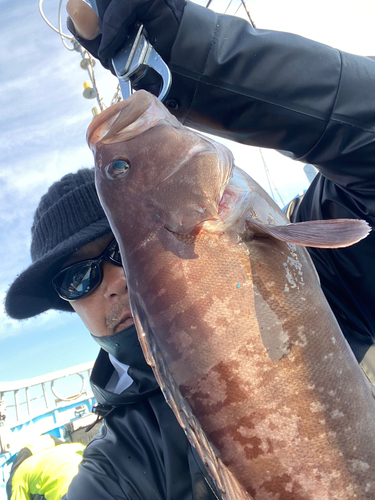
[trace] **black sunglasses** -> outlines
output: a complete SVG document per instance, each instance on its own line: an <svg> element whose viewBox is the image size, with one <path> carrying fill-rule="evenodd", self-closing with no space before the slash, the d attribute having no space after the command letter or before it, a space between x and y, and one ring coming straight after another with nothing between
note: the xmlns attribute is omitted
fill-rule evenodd
<svg viewBox="0 0 375 500"><path fill-rule="evenodd" d="M105 260L118 266L122 265L120 253L118 245L114 238L106 248L102 254L96 258L84 260L73 264L61 270L52 280L52 285L62 300L71 301L79 299L93 292L100 284L102 280L101 262Z"/></svg>

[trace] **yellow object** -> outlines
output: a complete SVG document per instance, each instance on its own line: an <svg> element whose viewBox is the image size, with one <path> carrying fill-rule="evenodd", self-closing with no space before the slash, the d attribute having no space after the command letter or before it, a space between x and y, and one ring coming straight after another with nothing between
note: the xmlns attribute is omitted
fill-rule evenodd
<svg viewBox="0 0 375 500"><path fill-rule="evenodd" d="M82 459L82 454L85 446L79 443L71 443L58 445L39 452L23 461L16 470L12 479L12 491L11 500L31 500L34 495L44 496L46 500L60 500L62 496L66 493L73 478L78 472L78 466Z"/></svg>
<svg viewBox="0 0 375 500"><path fill-rule="evenodd" d="M92 99L95 98L95 92L91 82L87 81L83 84L84 89L83 92L83 96L88 99Z"/></svg>

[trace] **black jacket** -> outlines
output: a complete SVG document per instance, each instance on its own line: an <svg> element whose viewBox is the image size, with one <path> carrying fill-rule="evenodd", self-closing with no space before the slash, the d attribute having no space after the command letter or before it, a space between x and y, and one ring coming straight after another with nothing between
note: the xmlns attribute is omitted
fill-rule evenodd
<svg viewBox="0 0 375 500"><path fill-rule="evenodd" d="M294 221L351 217L366 219L374 228L375 214L375 122L375 62L367 58L350 55L294 35L253 29L248 23L240 19L217 14L193 4L187 3L170 62L173 84L165 105L187 126L247 144L281 150L290 157L315 165L320 171L293 217ZM88 446L78 475L74 480L68 494L68 500L80 500L96 498L143 500L183 500L187 499L206 500L215 498L201 469L202 464L195 455L156 386L150 370L146 367L132 375L139 382L117 397L103 390L112 370L106 355L102 350L97 361L92 378L98 401L109 408L117 407L106 419L102 434ZM373 344L375 337L375 267L373 263L375 232L363 241L347 250L310 250L320 276L323 289L348 340L358 337L364 345Z"/></svg>
<svg viewBox="0 0 375 500"><path fill-rule="evenodd" d="M170 66L172 70L172 87L165 103L184 125L246 144L275 149L301 162L315 165L320 172L313 182L298 209L292 216L293 221L340 218L364 218L373 228L375 224L375 61L370 58L351 55L292 34L255 29L244 20L215 13L189 2L185 8L179 33L172 51ZM375 234L373 230L365 240L349 248L334 250L311 249L310 253L320 276L322 288L350 344L353 338L360 340L367 349L375 340L375 269L374 262ZM363 353L356 350L357 359L361 359Z"/></svg>
<svg viewBox="0 0 375 500"><path fill-rule="evenodd" d="M91 378L92 387L99 406L100 413L107 414L100 434L93 439L86 449L79 473L74 479L65 498L69 500L115 499L121 500L217 500L213 485L207 475L203 464L188 442L184 433L164 399L151 370L144 360L136 335L135 328L130 328L128 334L133 344L124 362L131 365L128 373L134 380L133 384L119 395L109 392L104 389L113 371L107 352L101 350L94 366Z"/></svg>

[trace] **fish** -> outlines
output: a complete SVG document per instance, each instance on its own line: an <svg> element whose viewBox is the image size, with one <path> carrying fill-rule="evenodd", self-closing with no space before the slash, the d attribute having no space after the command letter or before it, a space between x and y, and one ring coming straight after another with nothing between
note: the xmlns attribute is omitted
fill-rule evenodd
<svg viewBox="0 0 375 500"><path fill-rule="evenodd" d="M321 290L318 276L305 246L338 248L359 242L370 230L365 221L343 219L289 224L284 214L263 189L242 170L235 166L232 154L225 146L180 124L156 98L144 91L137 91L129 98L109 108L95 118L88 128L87 139L95 159L95 172L98 195L120 247L133 315L139 339L147 362L151 365L167 402L204 463L223 500L264 500L375 499L375 402L372 387L362 373Z"/></svg>

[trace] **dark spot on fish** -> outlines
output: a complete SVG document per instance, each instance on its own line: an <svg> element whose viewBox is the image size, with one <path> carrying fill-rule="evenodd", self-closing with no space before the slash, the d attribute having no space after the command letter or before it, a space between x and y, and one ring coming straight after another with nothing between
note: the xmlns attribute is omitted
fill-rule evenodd
<svg viewBox="0 0 375 500"><path fill-rule="evenodd" d="M219 448L218 444L223 438L227 438L229 436L235 441L241 444L248 459L256 459L261 455L274 453L274 448L268 439L267 443L269 446L266 453L262 448L262 440L257 436L246 436L246 430L254 429L254 422L251 415L242 418L231 426L227 426L224 428L209 433L209 437L213 444ZM225 464L228 466L231 464Z"/></svg>
<svg viewBox="0 0 375 500"><path fill-rule="evenodd" d="M247 458L250 459L255 459L260 455L264 454L264 452L261 448L262 443L261 439L255 436L252 436L254 437L248 439L249 443L249 445L245 445L244 450Z"/></svg>
<svg viewBox="0 0 375 500"><path fill-rule="evenodd" d="M251 498L255 498L256 492L256 490L250 486L247 486L246 489L247 493L248 492L251 497Z"/></svg>
<svg viewBox="0 0 375 500"><path fill-rule="evenodd" d="M233 361L228 363L221 362L212 368L210 374L202 378L202 385L214 372L219 375L217 383L219 391L224 391L225 397L221 400L215 403L210 402L213 396L208 392L204 391L182 385L180 387L181 392L188 400L195 414L201 419L206 415L211 415L234 403L239 403L245 401L248 397L247 391L241 387L241 377L236 373L239 369L238 362Z"/></svg>
<svg viewBox="0 0 375 500"><path fill-rule="evenodd" d="M266 438L267 443L268 447L268 454L272 454L274 453L274 449L273 444L270 438ZM269 427L271 428L271 424Z"/></svg>
<svg viewBox="0 0 375 500"><path fill-rule="evenodd" d="M223 318L225 317L217 319L215 323L216 327L230 327L230 323L227 318Z"/></svg>
<svg viewBox="0 0 375 500"><path fill-rule="evenodd" d="M269 423L269 427L271 431L276 430L277 428L277 427L271 420Z"/></svg>
<svg viewBox="0 0 375 500"><path fill-rule="evenodd" d="M299 483L288 474L282 474L284 475L274 477L270 480L263 483L262 486L266 491L272 493L276 496L276 495L280 495L283 500L312 500L312 498L302 487Z"/></svg>

